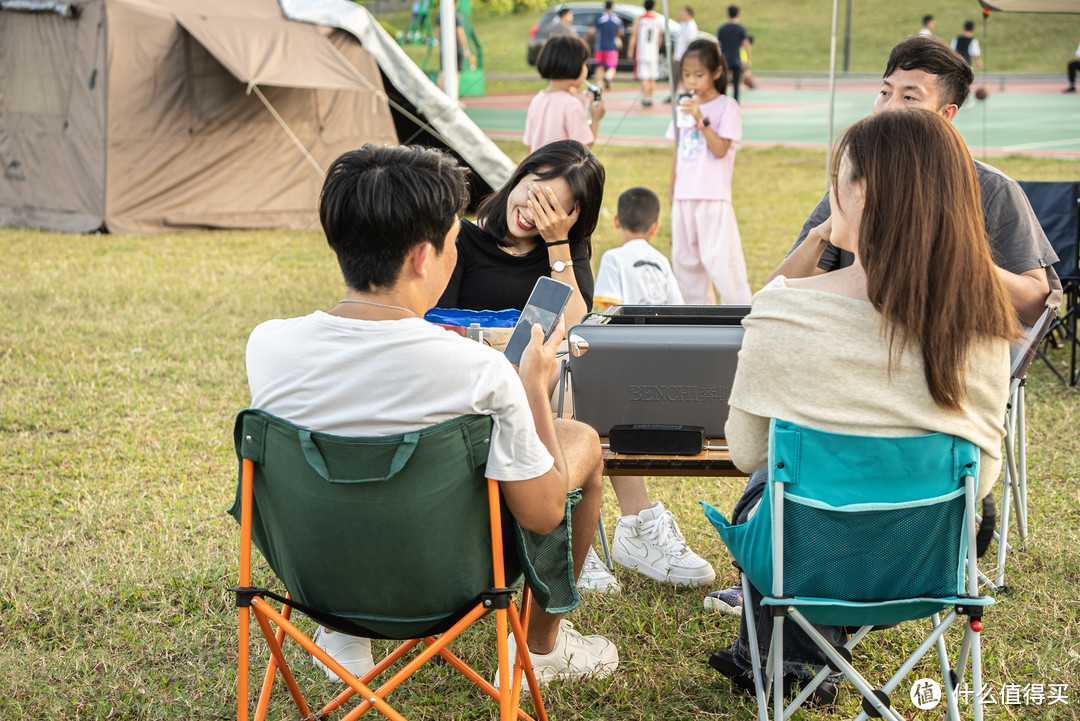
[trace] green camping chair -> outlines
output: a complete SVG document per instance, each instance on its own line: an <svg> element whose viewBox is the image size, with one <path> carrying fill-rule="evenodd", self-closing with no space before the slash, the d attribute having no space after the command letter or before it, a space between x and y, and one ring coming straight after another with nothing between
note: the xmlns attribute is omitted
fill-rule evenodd
<svg viewBox="0 0 1080 721"><path fill-rule="evenodd" d="M307 430L260 410L248 409L238 414L234 434L240 470L236 500L230 512L241 525L241 555L238 587L234 589L240 611L238 719L248 719L249 618L253 613L272 652L254 717L265 717L273 684L279 671L304 719L312 716L281 648L287 634L346 682L349 687L317 714L322 719L359 692L361 701L345 718L355 719L373 707L390 719L404 718L385 701L389 693L437 653L500 703L502 721L528 716L519 709L522 676L526 678L537 718L547 719L529 659L525 633L530 594L551 612L563 612L577 605L569 537L569 512L576 498L568 496L566 521L554 533L541 538L520 529L500 501L498 484L484 476L492 423L488 416L464 416L417 432L379 438L349 438ZM370 638L405 641L360 679L347 671L288 620L294 608L334 631ZM450 650L448 644L470 625L494 609L497 618L498 690ZM251 585L250 579L252 542L288 592L285 597ZM375 689L372 682L410 652L417 655ZM524 573L526 581L520 618L511 585ZM508 659L508 622L519 650L516 659ZM545 563L532 565L529 554Z"/></svg>
<svg viewBox="0 0 1080 721"><path fill-rule="evenodd" d="M745 609L760 720L766 720L769 688L772 684L774 718L787 718L831 672L827 665L785 709L783 685L775 671L781 667L785 616L797 623L843 676L863 694L863 714L902 720L888 696L929 649L937 647L948 718L959 720L958 698L970 656L974 719L981 719L981 611L994 600L978 595L978 573L976 568L974 495L978 477L979 449L968 441L942 434L896 437L865 437L824 432L773 419L770 424L768 480L757 512L744 524L732 525L710 505L704 502L706 516L714 524L742 572L744 599L750 599L750 583L764 594L761 604L772 608L773 632L764 674L760 662L753 609ZM876 688L853 667L851 650L873 627L931 618L931 634L885 684ZM950 667L943 634L961 616L968 616L956 669ZM811 624L861 627L844 646L832 646Z"/></svg>

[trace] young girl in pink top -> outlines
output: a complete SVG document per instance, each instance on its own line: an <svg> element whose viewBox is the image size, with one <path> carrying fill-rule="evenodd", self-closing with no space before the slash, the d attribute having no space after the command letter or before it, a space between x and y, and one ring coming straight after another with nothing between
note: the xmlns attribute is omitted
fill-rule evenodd
<svg viewBox="0 0 1080 721"><path fill-rule="evenodd" d="M559 140L576 140L591 148L595 140L600 120L605 114L603 100L595 101L590 97L586 108L580 95L581 89L587 78L588 47L579 37L568 35L557 35L546 42L537 60L537 67L541 77L549 80L549 86L543 90L531 101L527 114L523 141L531 153L546 144Z"/></svg>
<svg viewBox="0 0 1080 721"><path fill-rule="evenodd" d="M682 56L682 83L693 96L680 102L679 112L693 118L693 126L676 128L672 122L666 134L677 142L670 189L672 225L671 248L673 270L687 304L715 304L714 283L723 304L749 305L751 296L739 232L732 203L731 184L737 143L741 138L741 115L738 103L726 95L728 69L716 42L702 39L693 41Z"/></svg>

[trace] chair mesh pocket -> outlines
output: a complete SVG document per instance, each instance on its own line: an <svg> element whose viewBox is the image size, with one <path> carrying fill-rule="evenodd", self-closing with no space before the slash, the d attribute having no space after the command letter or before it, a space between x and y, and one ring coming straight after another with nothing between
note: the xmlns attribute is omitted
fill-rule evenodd
<svg viewBox="0 0 1080 721"><path fill-rule="evenodd" d="M789 496L784 505L784 592L789 595L871 602L915 597L934 598L948 597L957 594L957 572L960 555L957 539L961 538L964 510L964 497L941 500L925 505L866 510L845 510L841 508L820 508L802 504Z"/></svg>

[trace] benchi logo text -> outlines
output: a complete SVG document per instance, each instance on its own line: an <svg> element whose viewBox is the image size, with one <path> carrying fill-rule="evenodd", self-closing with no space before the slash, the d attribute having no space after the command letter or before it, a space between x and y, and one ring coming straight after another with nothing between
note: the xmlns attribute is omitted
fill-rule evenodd
<svg viewBox="0 0 1080 721"><path fill-rule="evenodd" d="M668 385L629 385L628 390L630 401L702 402L717 400L725 402L730 393L730 387L724 386Z"/></svg>

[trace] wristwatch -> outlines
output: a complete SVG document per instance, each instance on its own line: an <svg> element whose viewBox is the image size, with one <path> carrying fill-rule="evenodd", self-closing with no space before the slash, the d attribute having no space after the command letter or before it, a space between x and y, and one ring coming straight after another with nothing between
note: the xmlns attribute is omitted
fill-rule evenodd
<svg viewBox="0 0 1080 721"><path fill-rule="evenodd" d="M709 127L711 123L710 118L707 116L703 116L701 121L702 123L702 127L705 128Z"/></svg>
<svg viewBox="0 0 1080 721"><path fill-rule="evenodd" d="M555 272L561 272L574 264L572 260L565 261L561 260L557 260L551 265L551 269Z"/></svg>

